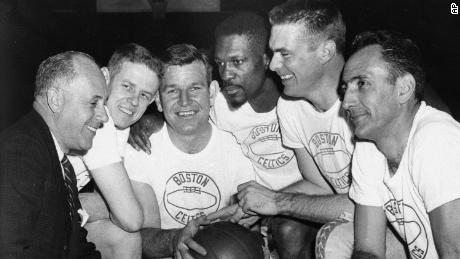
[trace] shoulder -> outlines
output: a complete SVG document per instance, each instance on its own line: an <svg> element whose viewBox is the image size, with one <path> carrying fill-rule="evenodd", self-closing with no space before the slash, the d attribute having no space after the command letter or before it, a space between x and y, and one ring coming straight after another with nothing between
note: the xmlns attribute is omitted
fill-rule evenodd
<svg viewBox="0 0 460 259"><path fill-rule="evenodd" d="M460 124L448 114L444 112L438 110L429 106L422 106L419 111L414 120L413 144L418 146L421 145L436 145L436 143L442 144L443 143L449 143L460 142Z"/></svg>

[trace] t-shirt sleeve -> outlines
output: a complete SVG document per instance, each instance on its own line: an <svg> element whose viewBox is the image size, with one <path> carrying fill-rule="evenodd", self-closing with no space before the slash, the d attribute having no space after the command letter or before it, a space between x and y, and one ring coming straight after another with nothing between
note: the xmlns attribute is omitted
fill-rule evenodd
<svg viewBox="0 0 460 259"><path fill-rule="evenodd" d="M410 169L414 182L424 202L427 212L429 212L446 203L454 200L460 198L460 161L459 157L460 151L460 127L455 122L448 124L437 123L423 127L422 129L414 133L414 139L413 146L410 147L412 166Z"/></svg>
<svg viewBox="0 0 460 259"><path fill-rule="evenodd" d="M251 162L248 158L244 156L240 146L237 143L233 136L227 133L219 137L225 141L221 143L225 145L226 149L224 153L225 155L224 161L227 161L229 170L228 176L232 176L229 178L227 178L232 185L235 193L237 192L237 187L238 185L255 179L255 172L253 166Z"/></svg>
<svg viewBox="0 0 460 259"><path fill-rule="evenodd" d="M358 142L354 151L352 161L352 183L350 187L349 194L350 198L356 202L357 204L369 206L383 206L382 190L383 186L383 177L385 170L385 157L377 149L374 144L367 142Z"/></svg>
<svg viewBox="0 0 460 259"><path fill-rule="evenodd" d="M294 102L282 99L284 98L280 98L278 102L277 108L277 112L282 140L282 143L286 146L294 149L298 148L302 148L304 147L300 139L297 137L295 123L298 119L294 117L295 112L294 107L290 107L289 102Z"/></svg>
<svg viewBox="0 0 460 259"><path fill-rule="evenodd" d="M148 173L146 170L148 167L144 161L146 160L144 157L148 155L142 151L138 151L129 145L128 145L125 150L124 158L123 162L129 178L135 181L147 183L149 184L148 177Z"/></svg>
<svg viewBox="0 0 460 259"><path fill-rule="evenodd" d="M117 135L115 126L113 121L109 115L109 120L105 123L102 128L98 129L94 138L92 148L82 157L84 162L89 170L93 170L99 168L122 161L122 160L117 147Z"/></svg>

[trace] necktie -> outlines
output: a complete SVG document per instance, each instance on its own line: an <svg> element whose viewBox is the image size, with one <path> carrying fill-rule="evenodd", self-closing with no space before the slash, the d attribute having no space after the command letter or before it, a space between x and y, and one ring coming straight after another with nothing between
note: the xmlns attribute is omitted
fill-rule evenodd
<svg viewBox="0 0 460 259"><path fill-rule="evenodd" d="M63 158L61 161L64 171L64 182L67 189L67 200L69 208L69 214L72 220L78 213L77 212L81 207L81 205L78 198L78 193L76 185L77 185L76 177L72 166L66 155L65 154Z"/></svg>

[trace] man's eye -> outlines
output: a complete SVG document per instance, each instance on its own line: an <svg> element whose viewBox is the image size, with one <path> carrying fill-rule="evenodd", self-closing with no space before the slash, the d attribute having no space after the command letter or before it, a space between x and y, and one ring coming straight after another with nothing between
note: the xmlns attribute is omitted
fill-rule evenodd
<svg viewBox="0 0 460 259"><path fill-rule="evenodd" d="M167 92L168 94L172 94L178 92L174 89L169 90Z"/></svg>
<svg viewBox="0 0 460 259"><path fill-rule="evenodd" d="M289 53L285 52L281 52L280 55L285 58L288 57L289 57Z"/></svg>
<svg viewBox="0 0 460 259"><path fill-rule="evenodd" d="M92 107L96 107L98 104L98 102L90 102L90 106Z"/></svg>
<svg viewBox="0 0 460 259"><path fill-rule="evenodd" d="M143 93L141 94L142 98L143 98L149 101L151 100L151 96L148 94Z"/></svg>
<svg viewBox="0 0 460 259"><path fill-rule="evenodd" d="M358 80L357 85L359 89L360 87L360 89L366 86L367 86L368 82L367 84L367 81L363 80Z"/></svg>
<svg viewBox="0 0 460 259"><path fill-rule="evenodd" d="M224 66L224 62L216 60L215 63L216 61L217 66L222 67Z"/></svg>
<svg viewBox="0 0 460 259"><path fill-rule="evenodd" d="M244 61L241 59L236 59L238 60L233 60L233 64L236 65L241 65Z"/></svg>
<svg viewBox="0 0 460 259"><path fill-rule="evenodd" d="M342 92L346 92L346 91L348 87L346 83L342 83L340 87L340 88Z"/></svg>

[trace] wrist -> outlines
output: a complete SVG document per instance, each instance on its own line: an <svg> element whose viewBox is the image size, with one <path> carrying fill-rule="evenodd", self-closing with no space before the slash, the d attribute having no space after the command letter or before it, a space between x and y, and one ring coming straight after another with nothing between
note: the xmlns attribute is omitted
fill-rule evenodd
<svg viewBox="0 0 460 259"><path fill-rule="evenodd" d="M278 192L280 193L276 193L275 201L277 213L279 215L288 215L290 211L291 205L293 198L293 194L289 193L288 193Z"/></svg>

